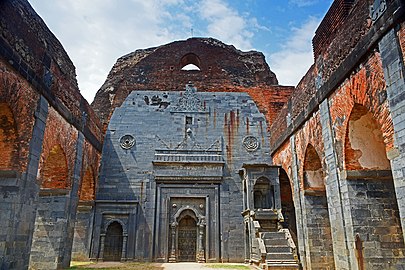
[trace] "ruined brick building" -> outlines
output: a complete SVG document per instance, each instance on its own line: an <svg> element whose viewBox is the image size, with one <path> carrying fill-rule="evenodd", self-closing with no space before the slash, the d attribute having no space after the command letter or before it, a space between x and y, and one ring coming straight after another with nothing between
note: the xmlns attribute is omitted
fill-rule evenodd
<svg viewBox="0 0 405 270"><path fill-rule="evenodd" d="M313 39L314 63L296 87L281 86L260 52L243 52L212 38L193 38L131 53L118 59L91 106L82 98L77 84L74 65L57 39L25 0L0 1L0 203L0 269L60 269L69 265L70 260L115 260L173 262L186 261L211 262L245 261L270 269L405 269L404 233L405 221L405 2L400 0L335 0L319 26ZM184 70L189 63L197 66L198 70Z"/></svg>

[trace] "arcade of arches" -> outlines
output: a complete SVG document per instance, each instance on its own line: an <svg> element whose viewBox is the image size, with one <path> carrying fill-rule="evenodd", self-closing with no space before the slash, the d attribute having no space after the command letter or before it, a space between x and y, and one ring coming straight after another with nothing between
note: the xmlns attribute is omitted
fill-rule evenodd
<svg viewBox="0 0 405 270"><path fill-rule="evenodd" d="M213 38L190 38L152 48L137 50L118 59L90 105L80 94L74 65L60 43L26 0L0 1L0 212L0 269L64 269L73 260L180 262L246 262L263 269L334 269L338 270L399 269L405 265L405 97L405 5L404 1L334 0L313 36L314 63L296 86L282 86L261 52L244 52Z"/></svg>

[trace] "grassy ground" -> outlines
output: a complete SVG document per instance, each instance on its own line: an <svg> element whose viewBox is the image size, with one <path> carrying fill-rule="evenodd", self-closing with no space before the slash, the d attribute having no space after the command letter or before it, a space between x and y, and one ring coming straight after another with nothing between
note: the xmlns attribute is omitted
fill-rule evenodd
<svg viewBox="0 0 405 270"><path fill-rule="evenodd" d="M68 269L87 270L130 270L128 269L135 270L163 270L163 267L160 266L160 264L148 263L107 263L109 262L93 264L94 263L81 263L73 262L71 267Z"/></svg>
<svg viewBox="0 0 405 270"><path fill-rule="evenodd" d="M163 270L164 268L160 264L154 263L136 263L104 262L95 263L87 262L72 262L70 269L83 270L130 270L128 269L135 270ZM252 269L247 266L243 265L224 264L218 263L214 263L216 264L209 263L202 266L212 269L245 270Z"/></svg>

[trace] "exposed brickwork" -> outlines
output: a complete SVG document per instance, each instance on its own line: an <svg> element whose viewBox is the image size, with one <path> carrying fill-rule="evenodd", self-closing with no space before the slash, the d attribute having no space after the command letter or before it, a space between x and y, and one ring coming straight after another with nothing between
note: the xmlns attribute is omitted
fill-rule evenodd
<svg viewBox="0 0 405 270"><path fill-rule="evenodd" d="M192 38L187 40L175 42L155 48L139 50L120 58L114 66L104 84L98 92L92 105L104 124L108 123L113 108L120 106L125 99L132 90L160 90L164 91L183 90L184 85L191 81L201 91L217 91L252 92L256 89L268 89L272 90L271 86L278 84L275 74L270 69L264 59L263 54L255 51L245 52L240 51L215 39L207 38ZM263 109L278 109L285 100L284 96L289 96L291 88L277 87L272 97L277 99ZM184 64L189 62L196 64L200 67L200 71L186 71L181 69ZM272 110L270 118L274 117L276 112ZM194 57L183 57L191 54Z"/></svg>
<svg viewBox="0 0 405 270"><path fill-rule="evenodd" d="M69 187L68 176L68 172L66 156L63 150L60 145L56 145L51 148L45 161L43 168L41 172L41 188L52 188L65 189Z"/></svg>
<svg viewBox="0 0 405 270"><path fill-rule="evenodd" d="M79 197L80 201L90 201L94 200L95 196L96 181L98 178L98 169L100 157L100 153L95 150L91 145L91 144L86 141L85 143L83 155L83 164L82 175L81 186L79 190Z"/></svg>
<svg viewBox="0 0 405 270"><path fill-rule="evenodd" d="M40 170L40 175L44 176L44 171L48 162L52 163L58 162L50 168L58 169L54 172L48 171L45 179L41 179L47 183L44 187L49 188L71 188L71 178L73 171L76 149L76 141L78 134L76 129L65 121L53 108L49 108L49 114L44 136L43 149L41 157ZM67 175L66 184L61 184L58 177L59 173L59 168L63 170L63 166L59 165L60 160L54 160L55 157L64 156L60 151L63 151L67 164ZM58 145L60 149L55 156L53 150L58 149ZM55 182L49 182L50 179L58 181ZM57 176L57 180L53 178Z"/></svg>
<svg viewBox="0 0 405 270"><path fill-rule="evenodd" d="M394 137L392 121L386 97L384 75L381 64L381 60L378 53L373 53L368 60L364 64L361 69L342 85L330 98L330 107L332 122L335 130L336 140L336 146L341 151L337 151L338 156L339 166L343 169L343 162L346 158L341 155L347 152L343 150L347 134L347 126L354 104L359 104L363 106L372 113L373 117L381 128L381 130L387 152L392 149Z"/></svg>
<svg viewBox="0 0 405 270"><path fill-rule="evenodd" d="M91 142L95 145L100 144L102 137L100 132L101 128L99 121L94 115L88 103L81 95L77 85L75 69L73 64L60 43L56 38L49 30L42 20L31 7L27 1L20 0L18 1L2 1L0 4L0 32L2 33L0 41L0 53L25 80L32 85L34 92L38 92L46 97L50 103L63 117L77 128L81 130L83 126L87 137L95 137ZM87 117L83 118L83 112L85 112Z"/></svg>
<svg viewBox="0 0 405 270"><path fill-rule="evenodd" d="M18 160L15 159L18 157L18 146L16 142L17 132L13 114L9 106L5 103L0 103L0 153L2 157L0 161L0 170L8 170L12 168L14 163Z"/></svg>
<svg viewBox="0 0 405 270"><path fill-rule="evenodd" d="M333 40L335 36L336 32L338 32L344 23L352 7L354 0L338 0L333 2L330 8L315 32L315 35L313 39L313 44L314 58L317 59L319 55L323 53Z"/></svg>
<svg viewBox="0 0 405 270"><path fill-rule="evenodd" d="M14 139L15 144L13 146L15 152L12 159L11 167L7 168L21 172L25 170L28 162L29 143L34 121L34 112L37 103L38 95L26 81L19 74L15 73L9 63L5 62L3 58L0 58L0 102L7 104L13 116L15 128L16 136ZM5 154L3 151L0 154Z"/></svg>
<svg viewBox="0 0 405 270"><path fill-rule="evenodd" d="M373 1L367 0L360 0L355 3L350 11L351 16L346 17L341 23L337 22L330 27L333 28L337 28L335 34L332 34L333 39L326 43L319 55L315 55L315 61L318 71L318 83L321 84L326 81L354 48L358 43L362 36L364 36L369 30L371 26L371 20L369 17L369 7ZM351 6L350 2L355 2L350 0L340 0L333 3L339 3L339 10L336 10L337 13L344 12L347 14ZM337 15L329 14L333 17Z"/></svg>
<svg viewBox="0 0 405 270"><path fill-rule="evenodd" d="M304 169L309 170L314 169L313 165L314 166L318 163L323 159L322 153L324 152L323 143L322 128L320 124L320 119L319 112L316 112L314 116L309 119L304 125L297 133L295 137L296 141L296 148L297 158L299 162L300 166L299 175L301 180L300 183L301 189L304 189ZM306 160L308 157L308 150L310 144L316 152L313 154L320 158L314 162L310 162L310 166L305 166Z"/></svg>

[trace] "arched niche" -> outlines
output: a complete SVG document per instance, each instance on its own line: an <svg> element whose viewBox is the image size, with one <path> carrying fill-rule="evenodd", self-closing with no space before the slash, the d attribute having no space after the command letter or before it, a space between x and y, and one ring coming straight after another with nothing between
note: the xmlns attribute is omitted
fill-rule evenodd
<svg viewBox="0 0 405 270"><path fill-rule="evenodd" d="M303 179L304 197L303 212L305 228L304 228L308 252L306 257L307 261L307 266L313 269L335 269L334 259L334 255L328 204L326 194L326 190L324 180L324 175L321 160L315 148L312 144L308 144L305 153L303 168Z"/></svg>
<svg viewBox="0 0 405 270"><path fill-rule="evenodd" d="M390 170L390 163L387 157L383 135L379 125L369 110L365 107L359 104L355 104L350 115L346 132L345 143L345 170Z"/></svg>
<svg viewBox="0 0 405 270"><path fill-rule="evenodd" d="M16 141L17 135L17 130L15 121L13 113L7 103L0 102L0 151L2 156L0 159L0 170L13 170L16 165L16 160L18 153L18 149Z"/></svg>
<svg viewBox="0 0 405 270"><path fill-rule="evenodd" d="M196 54L192 53L188 53L181 58L180 62L180 66L181 70L195 70L200 71L201 69L201 61L199 57Z"/></svg>
<svg viewBox="0 0 405 270"><path fill-rule="evenodd" d="M315 192L324 192L325 190L324 178L323 173L321 161L319 156L315 148L310 144L308 144L305 153L303 172L303 186L306 193Z"/></svg>
<svg viewBox="0 0 405 270"><path fill-rule="evenodd" d="M47 156L44 162L43 167L41 171L41 188L58 189L66 189L71 188L68 179L68 170L66 157L65 153L62 148L58 143L52 147Z"/></svg>
<svg viewBox="0 0 405 270"><path fill-rule="evenodd" d="M92 166L88 166L83 176L82 181L80 192L80 196L79 197L81 201L89 201L94 200L95 188L95 184L94 171Z"/></svg>
<svg viewBox="0 0 405 270"><path fill-rule="evenodd" d="M254 199L254 208L257 209L274 209L275 205L274 196L274 187L271 183L269 179L263 176L257 179L254 185L253 191Z"/></svg>

